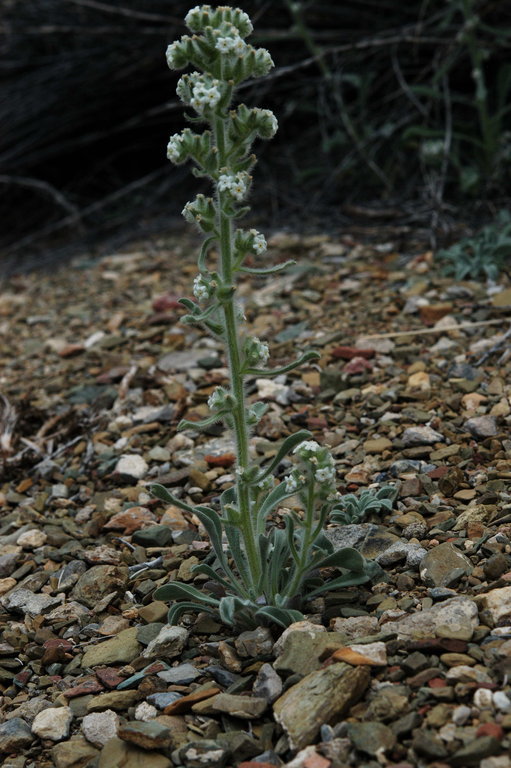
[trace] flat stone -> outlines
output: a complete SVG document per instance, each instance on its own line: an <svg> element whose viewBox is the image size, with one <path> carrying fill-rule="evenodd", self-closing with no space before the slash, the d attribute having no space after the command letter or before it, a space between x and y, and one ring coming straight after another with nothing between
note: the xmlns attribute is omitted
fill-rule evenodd
<svg viewBox="0 0 511 768"><path fill-rule="evenodd" d="M498 434L498 430L495 417L491 415L484 415L480 416L476 416L469 419L464 423L463 427L474 437L481 440L494 436Z"/></svg>
<svg viewBox="0 0 511 768"><path fill-rule="evenodd" d="M26 614L32 617L47 613L51 609L63 602L61 597L55 597L42 593L35 593L27 589L21 588L12 590L0 599L0 602L6 610L10 612Z"/></svg>
<svg viewBox="0 0 511 768"><path fill-rule="evenodd" d="M495 515L495 509L488 505L476 504L467 507L466 509L457 516L453 530L458 531L462 530L475 523L489 524Z"/></svg>
<svg viewBox="0 0 511 768"><path fill-rule="evenodd" d="M116 736L119 723L119 717L113 710L106 710L99 713L92 713L85 715L81 723L81 729L85 738L96 747L102 747L112 738Z"/></svg>
<svg viewBox="0 0 511 768"><path fill-rule="evenodd" d="M384 624L384 628L390 632L396 632L399 640L413 642L438 637L465 640L470 640L475 629L478 625L478 613L476 603L467 597L461 596L446 600L422 611L410 614L395 621L389 621Z"/></svg>
<svg viewBox="0 0 511 768"><path fill-rule="evenodd" d="M281 725L288 736L291 748L298 750L310 744L316 737L322 724L337 722L340 718L362 695L369 684L370 674L367 667L351 667L341 662L313 672L304 677L301 681L287 690L274 704L274 715L277 722Z"/></svg>
<svg viewBox="0 0 511 768"><path fill-rule="evenodd" d="M74 736L69 741L61 742L52 747L51 752L54 768L83 768L88 767L99 753L97 749L80 736Z"/></svg>
<svg viewBox="0 0 511 768"><path fill-rule="evenodd" d="M160 692L151 694L147 696L147 700L150 704L154 706L159 710L163 710L170 705L183 697L180 693L172 691L166 692Z"/></svg>
<svg viewBox="0 0 511 768"><path fill-rule="evenodd" d="M345 636L347 644L355 640L360 637L364 637L378 633L379 629L378 619L374 616L360 616L344 618L338 617L331 620L331 628L335 631Z"/></svg>
<svg viewBox="0 0 511 768"><path fill-rule="evenodd" d="M289 633L285 638L283 644L279 646L279 654L273 665L275 670L304 675L321 668L322 664L321 659L328 649L332 652L346 644L345 636L336 632L306 632L298 630Z"/></svg>
<svg viewBox="0 0 511 768"><path fill-rule="evenodd" d="M396 743L396 736L390 728L382 723L378 722L362 722L360 723L349 723L347 727L348 734L355 748L369 755L375 756L378 754L384 753L392 749Z"/></svg>
<svg viewBox="0 0 511 768"><path fill-rule="evenodd" d="M79 579L72 592L72 598L85 605L90 608L94 608L102 599L113 592L119 593L123 593L126 589L128 585L128 568L124 566L108 565L97 565L86 571Z"/></svg>
<svg viewBox="0 0 511 768"><path fill-rule="evenodd" d="M179 655L183 649L190 633L182 627L169 625L165 625L160 631L156 638L152 640L142 654L144 658L152 659L161 658L172 658Z"/></svg>
<svg viewBox="0 0 511 768"><path fill-rule="evenodd" d="M447 587L451 586L459 581L461 575L470 575L473 569L473 565L469 559L450 542L445 542L429 550L420 562L420 575L422 580L427 586L436 587Z"/></svg>
<svg viewBox="0 0 511 768"><path fill-rule="evenodd" d="M82 667L91 667L116 663L127 663L131 661L139 655L143 646L137 640L137 627L132 627L124 630L114 637L102 643L98 643L89 647L84 654L81 663Z"/></svg>
<svg viewBox="0 0 511 768"><path fill-rule="evenodd" d="M443 435L430 427L426 426L416 426L405 429L401 436L403 442L405 447L424 446L433 445L439 442L444 442L445 438Z"/></svg>
<svg viewBox="0 0 511 768"><path fill-rule="evenodd" d="M501 741L493 736L482 736L470 742L450 756L449 761L450 765L455 767L464 768L472 765L479 766L482 759L497 754L502 751Z"/></svg>
<svg viewBox="0 0 511 768"><path fill-rule="evenodd" d="M253 691L256 696L264 699L272 704L282 693L283 687L283 681L274 669L272 665L268 663L264 663L260 668L253 686Z"/></svg>
<svg viewBox="0 0 511 768"><path fill-rule="evenodd" d="M26 531L19 536L16 542L17 544L25 549L34 549L43 546L48 537L44 531L36 529Z"/></svg>
<svg viewBox="0 0 511 768"><path fill-rule="evenodd" d="M384 436L379 438L369 439L363 443L363 447L366 453L373 454L379 454L392 448L392 441Z"/></svg>
<svg viewBox="0 0 511 768"><path fill-rule="evenodd" d="M215 741L203 739L202 741L190 742L184 746L179 751L179 765L184 765L188 768L223 768L226 762L229 753L227 749L221 746Z"/></svg>
<svg viewBox="0 0 511 768"><path fill-rule="evenodd" d="M385 643L381 642L361 644L355 644L336 650L330 658L339 661L343 661L354 666L366 665L369 666L387 666L387 656Z"/></svg>
<svg viewBox="0 0 511 768"><path fill-rule="evenodd" d="M118 729L118 734L119 738L145 750L158 749L168 749L172 744L171 730L160 723L154 722L122 722Z"/></svg>
<svg viewBox="0 0 511 768"><path fill-rule="evenodd" d="M192 711L198 714L226 714L244 719L252 719L260 717L268 707L268 701L263 698L253 696L247 697L239 695L224 693L220 693L212 697L197 703L192 706Z"/></svg>
<svg viewBox="0 0 511 768"><path fill-rule="evenodd" d="M190 663L185 663L161 672L157 673L159 678L170 684L187 685L193 682L198 678L202 676L203 673Z"/></svg>
<svg viewBox="0 0 511 768"><path fill-rule="evenodd" d="M94 697L89 703L87 707L88 712L99 712L110 709L121 711L134 705L140 699L140 694L136 691L127 690L129 691L112 691L104 693Z"/></svg>
<svg viewBox="0 0 511 768"><path fill-rule="evenodd" d="M144 547L166 547L173 543L173 532L171 527L167 525L152 525L135 531L132 537L133 542Z"/></svg>
<svg viewBox="0 0 511 768"><path fill-rule="evenodd" d="M156 752L141 749L116 737L111 739L103 748L100 754L98 764L98 768L171 768L173 764L170 759Z"/></svg>
<svg viewBox="0 0 511 768"><path fill-rule="evenodd" d="M29 727L22 718L16 717L0 724L0 753L16 753L30 747L34 738Z"/></svg>
<svg viewBox="0 0 511 768"><path fill-rule="evenodd" d="M103 529L110 530L121 530L126 534L130 534L136 531L146 525L156 522L157 518L149 509L141 506L136 506L119 512L115 514L103 525Z"/></svg>
<svg viewBox="0 0 511 768"><path fill-rule="evenodd" d="M60 741L68 737L71 722L73 718L73 712L68 706L48 708L40 712L36 715L32 724L32 732L40 738L55 741Z"/></svg>

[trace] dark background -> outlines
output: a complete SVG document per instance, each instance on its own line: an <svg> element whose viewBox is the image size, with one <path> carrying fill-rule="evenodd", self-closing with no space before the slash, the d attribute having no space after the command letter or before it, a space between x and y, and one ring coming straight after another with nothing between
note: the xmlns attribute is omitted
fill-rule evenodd
<svg viewBox="0 0 511 768"><path fill-rule="evenodd" d="M427 233L432 245L447 242L460 219L474 226L489 219L509 202L511 148L511 3L500 0L357 0L300 2L243 0L237 4L251 15L256 30L250 42L269 48L276 65L270 77L249 83L238 95L249 104L274 109L281 127L274 141L257 143L258 160L252 201L260 219L272 227L305 227L327 231L363 223L405 225ZM0 165L1 267L5 273L65 259L78 251L120 247L135 238L163 232L178 225L180 209L201 187L186 167L172 167L164 157L168 136L184 127L183 109L174 92L179 73L168 71L164 56L167 44L185 32L182 20L193 2L161 0L4 0L1 27Z"/></svg>

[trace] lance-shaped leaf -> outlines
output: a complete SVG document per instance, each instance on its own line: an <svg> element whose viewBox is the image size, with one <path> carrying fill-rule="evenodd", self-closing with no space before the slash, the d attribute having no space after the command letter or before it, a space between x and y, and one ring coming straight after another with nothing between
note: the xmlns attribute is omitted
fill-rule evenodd
<svg viewBox="0 0 511 768"><path fill-rule="evenodd" d="M207 605L198 604L190 601L181 601L176 603L168 610L167 620L168 624L173 625L177 624L178 621L182 614L192 611L196 612L199 611L206 612L214 616L218 616L218 608Z"/></svg>
<svg viewBox="0 0 511 768"><path fill-rule="evenodd" d="M304 353L296 360L285 366L269 370L265 369L248 368L243 371L244 374L260 377L270 377L285 373L294 369L311 360L316 360L320 358L320 354L313 350L309 350Z"/></svg>
<svg viewBox="0 0 511 768"><path fill-rule="evenodd" d="M191 600L200 605L204 604L218 607L218 600L215 598L201 591L190 585L179 582L170 582L156 589L154 593L155 599L165 601L180 599Z"/></svg>
<svg viewBox="0 0 511 768"><path fill-rule="evenodd" d="M206 563L201 563L196 565L191 569L193 573L200 573L209 576L209 578L217 582L227 591L234 591L241 597L247 597L247 595L243 589L242 590L236 579L230 580L224 579L216 570Z"/></svg>
<svg viewBox="0 0 511 768"><path fill-rule="evenodd" d="M311 591L307 591L307 599L310 599L322 593L330 591L334 591L339 588L357 585L365 583L371 579L368 573L360 574L354 574L350 572L333 580L330 580L322 584L322 585Z"/></svg>
<svg viewBox="0 0 511 768"><path fill-rule="evenodd" d="M279 625L284 628L295 622L304 620L304 615L297 610L279 607L269 606L265 606L256 611L255 616L259 619L264 619Z"/></svg>
<svg viewBox="0 0 511 768"><path fill-rule="evenodd" d="M181 509L185 511L193 513L195 512L195 508L180 499L169 492L167 488L160 484L156 483L150 485L148 488L151 493L158 498L163 501L171 503Z"/></svg>
<svg viewBox="0 0 511 768"><path fill-rule="evenodd" d="M311 438L312 434L307 430L301 430L288 436L282 443L277 453L268 466L261 471L261 474L256 475L254 482L258 483L269 475L273 473L285 456L289 455L294 448L300 443Z"/></svg>
<svg viewBox="0 0 511 768"><path fill-rule="evenodd" d="M355 548L346 547L329 554L323 557L320 556L318 560L314 560L312 567L317 568L335 567L348 570L356 574L366 573L366 560Z"/></svg>
<svg viewBox="0 0 511 768"><path fill-rule="evenodd" d="M265 528L265 522L267 517L283 500L296 494L296 491L287 492L285 483L280 483L279 485L272 489L262 504L257 513L256 529L257 533L263 533Z"/></svg>
<svg viewBox="0 0 511 768"><path fill-rule="evenodd" d="M262 268L255 268L243 266L238 268L238 271L249 274L258 275L267 275L274 274L283 270L297 263L295 260L289 260L279 264L272 267Z"/></svg>
<svg viewBox="0 0 511 768"><path fill-rule="evenodd" d="M199 431L206 429L222 420L222 418L229 412L225 411L219 411L202 420L194 421L184 419L179 422L177 426L177 431L182 431L189 428Z"/></svg>

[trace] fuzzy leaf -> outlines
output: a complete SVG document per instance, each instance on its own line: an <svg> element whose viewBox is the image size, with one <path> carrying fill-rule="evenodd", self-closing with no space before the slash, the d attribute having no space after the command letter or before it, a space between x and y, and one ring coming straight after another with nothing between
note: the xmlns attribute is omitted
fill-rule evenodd
<svg viewBox="0 0 511 768"><path fill-rule="evenodd" d="M296 260L289 260L279 264L272 267L264 268L253 268L244 266L239 268L238 271L249 274L258 275L268 275L277 273L287 268L296 264Z"/></svg>
<svg viewBox="0 0 511 768"><path fill-rule="evenodd" d="M366 572L366 560L358 551L353 548L346 547L329 554L318 561L314 561L314 568L336 567L349 570L353 573L362 573Z"/></svg>
<svg viewBox="0 0 511 768"><path fill-rule="evenodd" d="M265 522L268 515L277 507L279 503L285 499L295 495L295 491L291 492L287 492L285 483L281 483L271 490L262 504L257 513L257 520L256 529L258 533L263 533L265 528Z"/></svg>
<svg viewBox="0 0 511 768"><path fill-rule="evenodd" d="M200 606L204 605L218 606L218 600L212 597L190 585L179 582L171 582L156 589L154 593L155 599L165 601L180 599L190 599L195 602Z"/></svg>
<svg viewBox="0 0 511 768"><path fill-rule="evenodd" d="M275 456L267 467L263 469L261 474L258 474L254 482L258 483L265 478L275 470L284 457L291 453L292 450L300 443L312 437L311 433L307 430L301 430L286 437Z"/></svg>
<svg viewBox="0 0 511 768"><path fill-rule="evenodd" d="M298 359L284 366L268 370L264 369L248 368L244 371L245 374L259 377L270 377L279 375L290 371L312 360L316 360L320 358L320 354L313 350L309 350L301 355Z"/></svg>
<svg viewBox="0 0 511 768"><path fill-rule="evenodd" d="M300 612L296 610L271 606L265 606L256 611L255 616L259 619L263 618L270 621L284 628L295 622L304 620L304 615Z"/></svg>
<svg viewBox="0 0 511 768"><path fill-rule="evenodd" d="M195 513L195 508L180 499L169 492L167 488L161 484L155 483L148 486L149 491L160 500L171 503L181 509L188 512Z"/></svg>

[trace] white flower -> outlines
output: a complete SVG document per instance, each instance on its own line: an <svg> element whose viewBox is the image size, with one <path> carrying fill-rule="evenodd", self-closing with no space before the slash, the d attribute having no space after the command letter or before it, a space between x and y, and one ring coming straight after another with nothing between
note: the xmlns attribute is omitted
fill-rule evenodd
<svg viewBox="0 0 511 768"><path fill-rule="evenodd" d="M218 191L226 191L238 201L242 201L247 192L250 178L248 174L242 171L235 174L221 174L218 180Z"/></svg>
<svg viewBox="0 0 511 768"><path fill-rule="evenodd" d="M301 442L294 450L293 453L297 453L300 457L304 458L308 458L308 452L315 453L321 450L321 447L316 441L309 440Z"/></svg>
<svg viewBox="0 0 511 768"><path fill-rule="evenodd" d="M174 162L178 162L181 158L181 152L183 147L183 143L184 139L180 134L175 134L170 137L167 147L167 155L168 159Z"/></svg>
<svg viewBox="0 0 511 768"><path fill-rule="evenodd" d="M205 10L209 11L211 6L200 6L198 5L191 9L190 9L185 17L184 21L187 27L193 25L199 21L196 17L201 15Z"/></svg>
<svg viewBox="0 0 511 768"><path fill-rule="evenodd" d="M295 492L298 488L299 487L298 482L295 476L294 475L290 475L285 478L285 488L287 493L291 493Z"/></svg>
<svg viewBox="0 0 511 768"><path fill-rule="evenodd" d="M267 243L265 238L262 234L257 232L257 230L249 230L253 236L252 245L252 249L257 255L261 255L266 251L267 247Z"/></svg>
<svg viewBox="0 0 511 768"><path fill-rule="evenodd" d="M335 481L335 470L333 466L328 466L316 470L314 476L318 483L329 483Z"/></svg>
<svg viewBox="0 0 511 768"><path fill-rule="evenodd" d="M232 38L226 37L219 37L216 42L215 47L218 50L222 53L229 53L232 49Z"/></svg>
<svg viewBox="0 0 511 768"><path fill-rule="evenodd" d="M211 290L211 286L205 281L201 275L195 277L193 285L193 293L196 298L200 301L209 298Z"/></svg>
<svg viewBox="0 0 511 768"><path fill-rule="evenodd" d="M237 36L239 37L233 39L232 49L235 54L239 56L243 55L248 45L243 41L241 37Z"/></svg>
<svg viewBox="0 0 511 768"><path fill-rule="evenodd" d="M202 112L204 107L214 108L221 98L221 94L218 80L213 80L210 86L200 81L193 87L192 94L191 104L198 112Z"/></svg>

